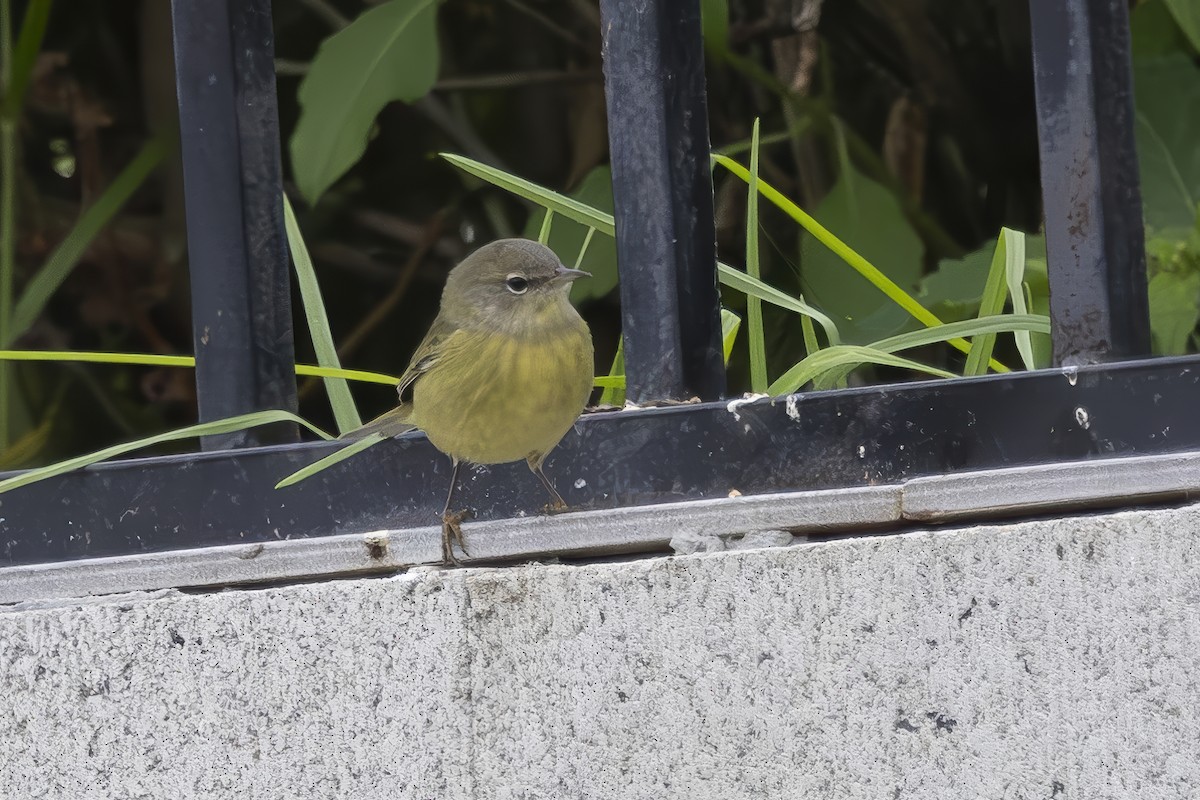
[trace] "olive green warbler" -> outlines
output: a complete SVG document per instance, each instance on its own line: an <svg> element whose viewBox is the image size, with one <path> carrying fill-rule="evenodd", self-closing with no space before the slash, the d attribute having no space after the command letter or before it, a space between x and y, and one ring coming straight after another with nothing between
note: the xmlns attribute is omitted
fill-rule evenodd
<svg viewBox="0 0 1200 800"><path fill-rule="evenodd" d="M453 460L451 483L442 516L443 559L456 563L453 542L466 552L459 524L465 513L450 511L460 463L495 464L524 460L552 497L549 509L562 510L567 506L541 468L546 457L568 431L585 406L593 385L593 345L588 327L568 299L571 283L589 273L564 267L551 249L530 240L505 238L478 249L449 272L437 316L397 385L401 405L345 436L354 439L373 433L394 436L414 428L424 431L433 445Z"/></svg>

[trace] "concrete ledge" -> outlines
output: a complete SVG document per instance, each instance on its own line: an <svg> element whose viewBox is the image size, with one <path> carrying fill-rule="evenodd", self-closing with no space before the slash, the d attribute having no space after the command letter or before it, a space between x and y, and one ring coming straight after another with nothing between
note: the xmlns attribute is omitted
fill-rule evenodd
<svg viewBox="0 0 1200 800"><path fill-rule="evenodd" d="M620 798L626 800L761 798L1041 798L1061 800L1200 797L1200 507L1120 513L607 564L412 571L400 576L196 594L173 592L9 607L0 614L0 798L93 798Z"/></svg>
<svg viewBox="0 0 1200 800"><path fill-rule="evenodd" d="M916 478L897 485L739 497L464 524L470 553L467 563L517 562L550 556L595 556L669 550L669 543L778 530L801 534L824 534L917 523L989 519L1055 511L1065 512L1190 498L1200 491L1200 452L1120 458ZM174 587L204 587L400 571L414 565L440 562L440 528L375 531L319 538L281 541L4 568L0 568L0 604L36 598L69 597Z"/></svg>
<svg viewBox="0 0 1200 800"><path fill-rule="evenodd" d="M666 549L673 536L723 536L779 527L802 532L832 532L895 523L900 519L900 488L883 486L843 490L763 495L463 524L470 552L467 562L527 559L542 556L601 555ZM175 587L194 587L287 580L319 576L390 572L441 561L441 527L345 535L15 567L0 569L0 604L39 598L70 597Z"/></svg>

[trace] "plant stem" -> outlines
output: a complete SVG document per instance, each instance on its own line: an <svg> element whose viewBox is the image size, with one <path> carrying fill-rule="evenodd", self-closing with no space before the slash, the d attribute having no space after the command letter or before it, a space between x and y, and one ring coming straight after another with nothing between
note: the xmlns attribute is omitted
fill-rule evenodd
<svg viewBox="0 0 1200 800"><path fill-rule="evenodd" d="M8 341L8 328L12 320L15 262L15 204L16 122L5 114L0 116L0 341ZM12 37L11 0L0 0L0 97L7 101L11 88L12 56ZM0 362L0 452L9 445L10 397L13 391L10 379L12 370L8 364Z"/></svg>

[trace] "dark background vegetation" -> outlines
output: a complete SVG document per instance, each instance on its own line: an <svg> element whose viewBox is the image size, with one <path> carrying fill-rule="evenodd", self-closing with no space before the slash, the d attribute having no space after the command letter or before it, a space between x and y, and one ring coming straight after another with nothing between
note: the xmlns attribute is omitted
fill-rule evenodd
<svg viewBox="0 0 1200 800"><path fill-rule="evenodd" d="M748 138L754 119L761 116L764 135L795 130L763 150L761 175L802 206L816 213L849 164L892 196L919 240L919 271L926 274L993 241L1001 225L1037 234L1041 213L1027 0L728 0L728 34L709 42L709 113L713 148L735 145ZM602 196L607 147L596 0L445 0L438 12L440 67L432 93L412 104L392 103L380 114L365 156L312 207L290 186L346 366L397 374L433 315L446 270L474 247L493 238L527 232L529 205L496 189L480 186L434 155L456 151L567 193L592 174ZM16 289L29 280L80 215L153 133L169 133L175 112L168 0L56 2L19 123ZM172 154L95 240L39 319L16 343L17 348L191 353L181 166ZM17 443L0 467L43 462L187 422L195 415L190 370L24 363L8 370L4 390L14 399L10 440ZM368 0L274 0L285 177L293 174L287 142L300 116L296 89L322 40L372 6ZM764 205L763 279L820 304L840 287L808 285L799 227ZM720 250L724 261L740 265L744 246L745 184L720 170L714 172ZM767 308L767 352L776 375L804 355L798 317ZM616 291L581 303L597 341L598 371L606 371L619 334ZM1135 26L1151 16L1153 41L1195 57L1158 0L1135 11ZM855 223L832 228L855 247L890 247L889 232L866 213ZM304 382L301 414L330 429L329 405L319 386ZM395 396L386 386L355 388L364 416L386 409ZM746 389L744 342L730 364L730 392ZM314 361L302 323L296 340L299 361ZM848 270L837 278L851 295L867 284ZM725 305L740 312L745 299L729 293ZM14 3L14 29L26 4Z"/></svg>

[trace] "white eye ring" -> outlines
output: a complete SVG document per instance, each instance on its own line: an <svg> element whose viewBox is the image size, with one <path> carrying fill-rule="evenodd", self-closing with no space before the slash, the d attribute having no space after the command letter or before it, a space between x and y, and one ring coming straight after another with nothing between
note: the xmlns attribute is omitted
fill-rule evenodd
<svg viewBox="0 0 1200 800"><path fill-rule="evenodd" d="M529 284L528 280L523 275L516 273L512 273L507 276L505 280L505 286L510 292L516 295L524 294L528 290Z"/></svg>

